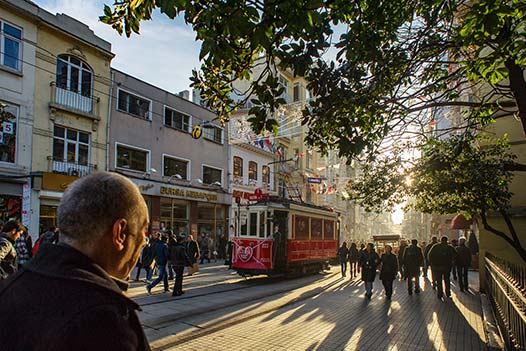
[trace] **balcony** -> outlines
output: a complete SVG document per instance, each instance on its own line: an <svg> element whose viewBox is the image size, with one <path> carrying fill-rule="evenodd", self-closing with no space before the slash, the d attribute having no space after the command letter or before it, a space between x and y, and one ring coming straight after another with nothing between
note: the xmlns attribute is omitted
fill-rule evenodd
<svg viewBox="0 0 526 351"><path fill-rule="evenodd" d="M72 176L81 177L89 175L93 173L97 169L97 165L88 164L84 165L77 163L72 162L68 162L65 160L53 159L50 155L48 158L48 170L54 173Z"/></svg>
<svg viewBox="0 0 526 351"><path fill-rule="evenodd" d="M99 120L99 98L94 96L85 96L76 91L64 89L56 86L56 82L51 82L50 85L51 89L50 100L50 107L67 111L82 115L91 119Z"/></svg>

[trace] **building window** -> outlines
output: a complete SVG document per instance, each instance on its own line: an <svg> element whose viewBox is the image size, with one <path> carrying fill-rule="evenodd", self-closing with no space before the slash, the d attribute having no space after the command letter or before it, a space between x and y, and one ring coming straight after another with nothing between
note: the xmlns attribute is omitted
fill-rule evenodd
<svg viewBox="0 0 526 351"><path fill-rule="evenodd" d="M149 151L137 149L130 147L117 144L116 147L116 167L131 170L146 172L148 167L148 163Z"/></svg>
<svg viewBox="0 0 526 351"><path fill-rule="evenodd" d="M165 125L174 128L187 132L191 131L190 130L190 116L174 110L168 107L165 107L164 116Z"/></svg>
<svg viewBox="0 0 526 351"><path fill-rule="evenodd" d="M0 20L0 63L5 66L13 69L21 72L21 50L22 30L7 23Z"/></svg>
<svg viewBox="0 0 526 351"><path fill-rule="evenodd" d="M182 200L171 199L162 197L160 200L160 214L161 228L167 230L173 230L173 232L177 234L182 233L188 233L188 221L189 213L188 204L186 201Z"/></svg>
<svg viewBox="0 0 526 351"><path fill-rule="evenodd" d="M163 176L171 176L180 175L182 179L188 179L188 167L189 163L187 160L183 160L167 156L163 156L164 171Z"/></svg>
<svg viewBox="0 0 526 351"><path fill-rule="evenodd" d="M249 161L248 172L248 179L256 181L258 178L258 170L257 172L258 165L257 163L253 161Z"/></svg>
<svg viewBox="0 0 526 351"><path fill-rule="evenodd" d="M89 161L89 148L90 138L88 133L82 132L59 126L54 126L53 143L53 160L65 162L74 163L81 165L88 165Z"/></svg>
<svg viewBox="0 0 526 351"><path fill-rule="evenodd" d="M0 161L4 162L15 163L16 161L17 125L18 107L11 105L6 105L5 109L0 107Z"/></svg>
<svg viewBox="0 0 526 351"><path fill-rule="evenodd" d="M143 118L150 121L150 115L151 101L145 99L138 96L119 89L118 96L118 110Z"/></svg>
<svg viewBox="0 0 526 351"><path fill-rule="evenodd" d="M81 94L82 96L91 97L92 87L92 77L93 77L91 69L88 65L76 57L65 55L60 55L57 60L56 81L57 87L66 90Z"/></svg>
<svg viewBox="0 0 526 351"><path fill-rule="evenodd" d="M234 176L241 177L243 176L243 159L241 158L242 157L234 156L233 161L233 172Z"/></svg>
<svg viewBox="0 0 526 351"><path fill-rule="evenodd" d="M293 89L293 101L296 102L300 101L300 85L299 83L295 83Z"/></svg>
<svg viewBox="0 0 526 351"><path fill-rule="evenodd" d="M222 184L222 170L206 166L203 166L203 179L202 179L204 184L213 184L217 182L221 184Z"/></svg>
<svg viewBox="0 0 526 351"><path fill-rule="evenodd" d="M288 80L286 77L280 74L278 78L279 83L280 83L285 90L284 89L284 93L287 93L289 81Z"/></svg>
<svg viewBox="0 0 526 351"><path fill-rule="evenodd" d="M262 166L262 182L267 185L270 184L270 170L269 166Z"/></svg>
<svg viewBox="0 0 526 351"><path fill-rule="evenodd" d="M223 129L219 127L214 126L212 127L213 126L209 127L203 128L203 134L206 139L216 142L216 143L223 144Z"/></svg>

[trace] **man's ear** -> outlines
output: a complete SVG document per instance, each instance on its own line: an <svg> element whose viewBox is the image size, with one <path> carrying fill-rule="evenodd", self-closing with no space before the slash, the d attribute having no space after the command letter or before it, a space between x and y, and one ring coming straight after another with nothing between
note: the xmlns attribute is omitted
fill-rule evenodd
<svg viewBox="0 0 526 351"><path fill-rule="evenodd" d="M125 239L126 239L127 220L123 218L120 218L114 222L112 229L112 244L118 251L122 251L124 248Z"/></svg>

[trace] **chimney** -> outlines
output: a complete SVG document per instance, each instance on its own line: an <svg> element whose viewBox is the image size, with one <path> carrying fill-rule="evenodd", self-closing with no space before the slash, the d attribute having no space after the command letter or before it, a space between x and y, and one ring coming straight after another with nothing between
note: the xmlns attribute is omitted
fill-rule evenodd
<svg viewBox="0 0 526 351"><path fill-rule="evenodd" d="M186 100L190 100L190 92L188 90L184 90L180 92L177 95Z"/></svg>

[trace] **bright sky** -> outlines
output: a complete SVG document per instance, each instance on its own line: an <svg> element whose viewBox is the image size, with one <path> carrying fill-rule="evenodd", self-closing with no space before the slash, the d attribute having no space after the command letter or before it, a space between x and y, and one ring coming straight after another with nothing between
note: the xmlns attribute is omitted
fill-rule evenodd
<svg viewBox="0 0 526 351"><path fill-rule="evenodd" d="M200 44L196 42L194 32L184 24L184 20L178 19L174 21L159 13L154 14L153 21L141 22L141 35L134 35L130 38L120 36L109 26L99 22L98 17L103 14L104 3L112 4L114 0L33 0L36 4L52 13L64 13L86 24L99 36L112 44L112 51L116 56L111 63L113 67L174 93L189 89L191 70L199 67L198 59Z"/></svg>

